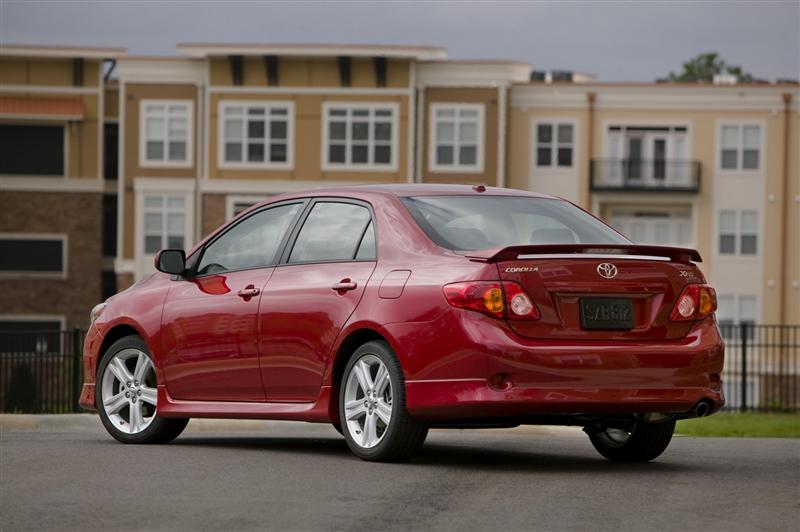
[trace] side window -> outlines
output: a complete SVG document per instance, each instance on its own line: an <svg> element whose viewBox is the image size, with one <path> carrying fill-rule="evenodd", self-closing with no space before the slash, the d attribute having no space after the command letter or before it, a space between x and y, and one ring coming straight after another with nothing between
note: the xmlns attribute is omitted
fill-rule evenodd
<svg viewBox="0 0 800 532"><path fill-rule="evenodd" d="M281 241L295 216L300 208L301 204L288 204L261 211L238 223L206 248L201 258L197 271L199 275L269 266L273 263Z"/></svg>
<svg viewBox="0 0 800 532"><path fill-rule="evenodd" d="M358 260L375 260L377 256L376 247L376 241L374 227L370 221L365 231L355 257Z"/></svg>
<svg viewBox="0 0 800 532"><path fill-rule="evenodd" d="M319 202L312 209L299 233L289 258L290 263L306 262L352 260L355 258L365 230L371 219L369 210L362 206L347 203L325 202Z"/></svg>

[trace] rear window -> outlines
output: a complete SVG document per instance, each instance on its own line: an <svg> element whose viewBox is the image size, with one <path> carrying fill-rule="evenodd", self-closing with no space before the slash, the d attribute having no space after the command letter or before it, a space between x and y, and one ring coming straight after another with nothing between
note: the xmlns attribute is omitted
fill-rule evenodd
<svg viewBox="0 0 800 532"><path fill-rule="evenodd" d="M517 245L540 244L626 244L630 242L607 226L582 210L563 200L544 198L498 196L426 196L401 198L413 217L426 234L439 245L448 249L462 251Z"/></svg>

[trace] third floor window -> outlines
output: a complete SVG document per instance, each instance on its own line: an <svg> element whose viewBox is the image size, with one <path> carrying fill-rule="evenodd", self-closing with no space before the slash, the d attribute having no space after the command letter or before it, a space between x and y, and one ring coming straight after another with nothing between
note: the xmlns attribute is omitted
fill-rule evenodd
<svg viewBox="0 0 800 532"><path fill-rule="evenodd" d="M397 165L396 143L398 110L396 105L388 104L348 104L328 103L323 106L324 121L323 126L323 170L338 169L391 171L396 169Z"/></svg>
<svg viewBox="0 0 800 532"><path fill-rule="evenodd" d="M192 111L193 105L191 101L177 100L143 100L140 107L141 123L140 166L170 166L187 167L192 165Z"/></svg>
<svg viewBox="0 0 800 532"><path fill-rule="evenodd" d="M761 128L758 124L723 124L720 129L720 139L719 144L720 156L720 169L728 171L734 171L738 170L751 171L760 170Z"/></svg>
<svg viewBox="0 0 800 532"><path fill-rule="evenodd" d="M429 160L430 171L465 171L480 172L483 168L483 152L484 106L480 104L432 104L430 109L431 117L430 131L431 137Z"/></svg>
<svg viewBox="0 0 800 532"><path fill-rule="evenodd" d="M574 123L537 123L535 128L536 136L536 167L569 168L573 166L574 140Z"/></svg>
<svg viewBox="0 0 800 532"><path fill-rule="evenodd" d="M221 154L219 167L224 168L290 168L292 164L292 138L291 134L293 114L292 103L232 103L226 102L221 105L220 147Z"/></svg>

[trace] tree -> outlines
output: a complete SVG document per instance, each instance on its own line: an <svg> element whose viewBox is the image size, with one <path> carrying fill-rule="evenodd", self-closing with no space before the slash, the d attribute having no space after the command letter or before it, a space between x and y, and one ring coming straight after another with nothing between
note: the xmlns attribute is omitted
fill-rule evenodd
<svg viewBox="0 0 800 532"><path fill-rule="evenodd" d="M683 63L683 71L679 73L670 72L669 77L670 81L687 82L712 82L715 75L720 74L735 75L739 81L748 82L752 81L753 77L751 74L744 72L741 66L729 65L724 62L716 52L709 52L700 54L686 62Z"/></svg>

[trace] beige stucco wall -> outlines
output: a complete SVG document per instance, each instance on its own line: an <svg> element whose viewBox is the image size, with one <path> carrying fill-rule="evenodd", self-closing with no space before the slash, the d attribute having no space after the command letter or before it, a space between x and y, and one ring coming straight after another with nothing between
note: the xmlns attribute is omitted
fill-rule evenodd
<svg viewBox="0 0 800 532"><path fill-rule="evenodd" d="M278 63L278 86L289 87L341 87L337 58L301 59L286 58L280 57ZM372 88L377 87L373 60L369 58L353 58L351 62L350 86L356 88ZM267 86L266 68L263 57L244 57L243 62L243 86ZM405 60L387 60L387 88L405 88L409 86L410 78L410 62ZM215 86L231 86L233 82L230 61L226 58L213 58L209 60L210 85Z"/></svg>

